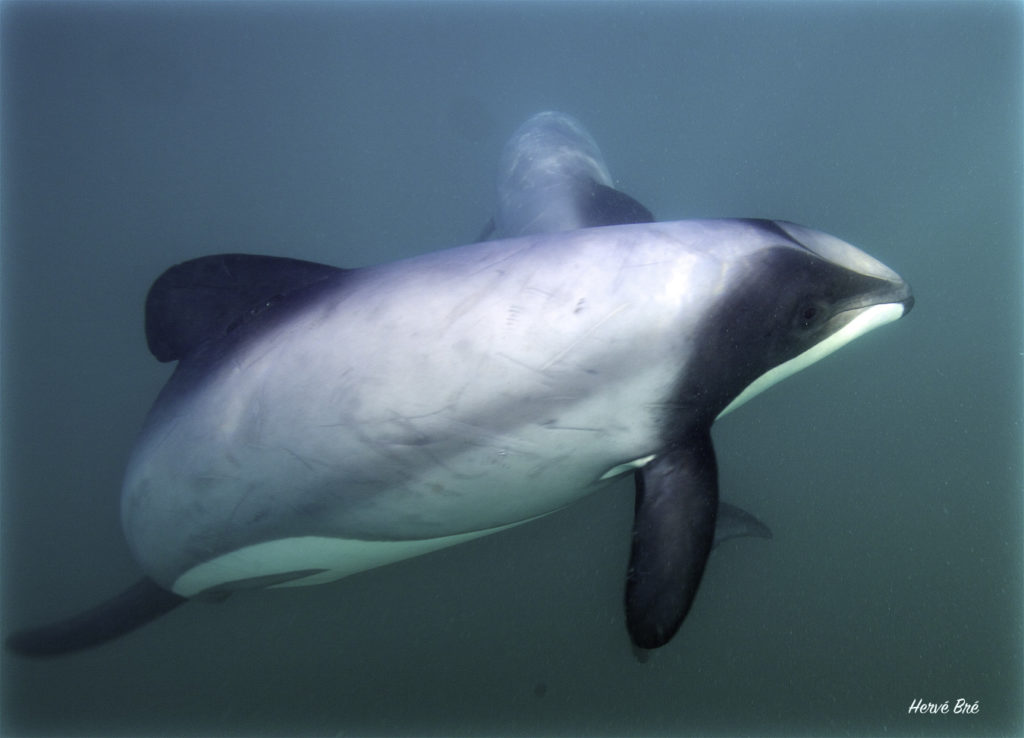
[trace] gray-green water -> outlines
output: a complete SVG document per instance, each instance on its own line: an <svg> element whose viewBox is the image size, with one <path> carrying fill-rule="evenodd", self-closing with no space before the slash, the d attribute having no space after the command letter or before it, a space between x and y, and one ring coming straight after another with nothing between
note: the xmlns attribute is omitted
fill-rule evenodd
<svg viewBox="0 0 1024 738"><path fill-rule="evenodd" d="M117 642L76 656L39 662L2 658L2 728L12 735L715 735L1009 735L1021 732L1022 7L1015 2L958 3L188 4L4 3L2 7L3 141L3 630L88 607L137 578L117 520L120 474L135 433L167 373L145 351L140 308L150 281L171 263L207 253L248 250L356 267L471 241L491 213L495 167L502 142L529 114L552 107L579 116L601 145L619 185L665 219L720 216L777 217L804 223L855 243L902 273L915 287L915 311L766 393L715 426L723 495L769 522L776 538L731 542L714 554L693 612L674 641L643 665L630 652L620 607L633 504L628 487L618 487L541 521L484 540L317 588L241 594L219 605L191 604ZM979 702L977 715L910 715L918 700Z"/></svg>

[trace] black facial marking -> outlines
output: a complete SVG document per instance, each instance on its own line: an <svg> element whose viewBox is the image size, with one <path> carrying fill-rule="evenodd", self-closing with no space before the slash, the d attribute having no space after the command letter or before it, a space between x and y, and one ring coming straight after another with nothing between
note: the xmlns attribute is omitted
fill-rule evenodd
<svg viewBox="0 0 1024 738"><path fill-rule="evenodd" d="M801 248L780 245L760 252L750 258L743 274L737 276L726 294L706 316L693 343L699 351L688 363L686 375L681 377L670 404L678 410L664 420L667 439L684 430L676 419L686 419L690 427L711 421L749 384L770 369L798 355L823 339L836 325L830 321L840 313L880 302L891 290L891 284L883 280L854 272ZM778 228L770 221L764 221L766 228Z"/></svg>

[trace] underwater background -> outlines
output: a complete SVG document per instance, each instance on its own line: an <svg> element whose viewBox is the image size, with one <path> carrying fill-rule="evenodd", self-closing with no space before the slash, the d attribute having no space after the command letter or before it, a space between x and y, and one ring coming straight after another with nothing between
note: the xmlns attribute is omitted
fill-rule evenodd
<svg viewBox="0 0 1024 738"><path fill-rule="evenodd" d="M219 604L192 603L119 640L83 653L39 662L2 655L0 729L18 736L651 735L1018 735L1022 729L1022 186L1022 5L1020 2L396 3L192 3L4 2L0 9L2 61L2 632L73 614L119 591L140 576L119 530L119 489L124 463L149 405L172 369L148 355L141 310L148 285L166 266L203 254L237 251L288 256L354 268L473 241L492 213L500 147L522 120L543 109L577 116L601 146L617 184L665 220L699 217L770 217L800 222L853 242L900 273L915 288L915 310L776 387L714 426L722 495L771 525L775 538L730 540L713 554L694 608L673 642L638 664L629 646L621 603L634 500L626 482L549 517L491 537L320 587L239 593ZM979 703L974 715L910 715L916 700Z"/></svg>

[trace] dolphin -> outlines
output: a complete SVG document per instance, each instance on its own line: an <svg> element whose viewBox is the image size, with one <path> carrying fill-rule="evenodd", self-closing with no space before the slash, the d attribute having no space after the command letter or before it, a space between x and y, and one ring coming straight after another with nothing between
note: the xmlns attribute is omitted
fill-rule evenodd
<svg viewBox="0 0 1024 738"><path fill-rule="evenodd" d="M478 240L550 233L607 225L651 222L655 219L646 207L627 194L614 188L610 172L597 143L578 120L562 112L546 111L534 115L518 127L505 145L500 157L496 187L497 201L496 215L485 227Z"/></svg>
<svg viewBox="0 0 1024 738"><path fill-rule="evenodd" d="M909 285L887 266L838 238L782 220L723 219L615 225L472 244L350 271L291 259L233 254L203 257L172 267L155 281L146 299L146 338L155 357L178 365L153 405L128 462L122 490L122 523L129 546L146 577L118 597L77 618L13 635L7 645L21 654L44 655L90 646L138 626L191 598L218 597L238 588L318 584L526 523L594 492L619 475L632 474L638 491L626 589L626 622L634 646L649 650L669 642L691 607L712 544L718 508L717 468L709 431L715 419L771 385L863 334L904 315L914 303Z"/></svg>
<svg viewBox="0 0 1024 738"><path fill-rule="evenodd" d="M532 116L519 126L505 145L500 157L496 185L496 214L487 225L478 240L557 232L607 225L653 222L655 218L649 209L629 195L614 188L610 171L598 144L584 126L573 116L557 111L543 111ZM725 540L745 536L772 538L769 527L751 514L735 506L722 502L719 507L713 548Z"/></svg>

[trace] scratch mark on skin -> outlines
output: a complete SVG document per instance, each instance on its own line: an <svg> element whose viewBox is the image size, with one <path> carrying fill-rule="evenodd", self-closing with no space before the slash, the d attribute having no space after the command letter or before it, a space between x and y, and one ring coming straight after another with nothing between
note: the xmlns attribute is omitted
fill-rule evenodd
<svg viewBox="0 0 1024 738"><path fill-rule="evenodd" d="M556 425L552 423L541 423L540 426L547 430L574 431L599 433L605 432L603 428L592 427L572 426Z"/></svg>
<svg viewBox="0 0 1024 738"><path fill-rule="evenodd" d="M240 478L236 475L222 474L204 474L195 476L194 478L197 482L201 482L208 485L221 484L227 482L235 482Z"/></svg>
<svg viewBox="0 0 1024 738"><path fill-rule="evenodd" d="M501 258L497 258L490 260L483 264L477 269L470 273L471 276L493 269L497 270L499 266L518 257L522 254L531 251L535 246L532 242L507 254L502 255Z"/></svg>
<svg viewBox="0 0 1024 738"><path fill-rule="evenodd" d="M294 458L306 467L309 471L315 471L318 466L322 468L333 468L330 464L326 462L312 459L300 454L289 448L284 446L279 446L280 449Z"/></svg>
<svg viewBox="0 0 1024 738"><path fill-rule="evenodd" d="M240 512L251 494L251 489L242 494L237 500L228 517L229 521L235 521L239 520Z"/></svg>
<svg viewBox="0 0 1024 738"><path fill-rule="evenodd" d="M548 360L548 362L541 367L540 371L546 371L556 364L582 342L589 338L601 328L606 323L614 317L629 307L629 303L623 303L611 311L581 335L574 340L561 351Z"/></svg>

